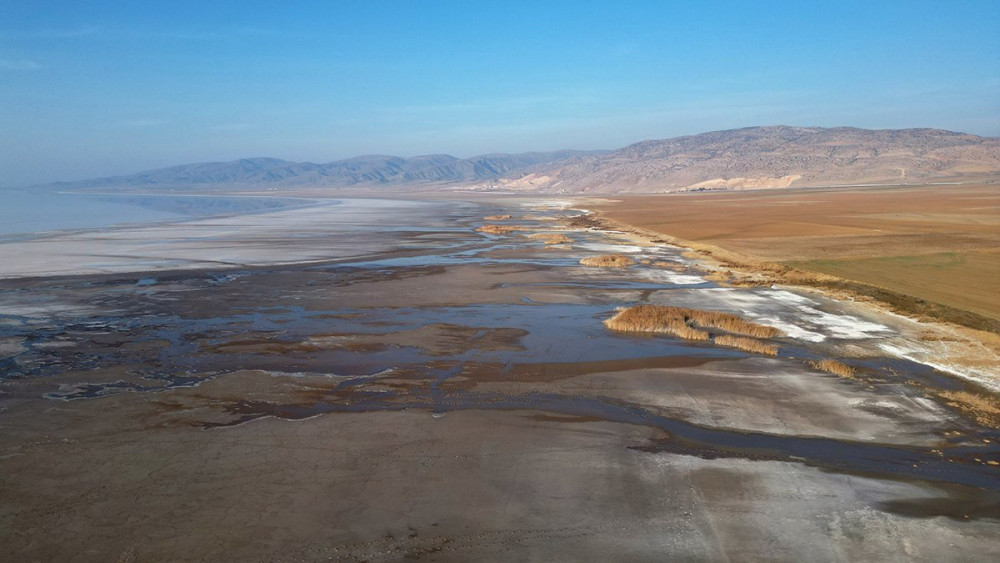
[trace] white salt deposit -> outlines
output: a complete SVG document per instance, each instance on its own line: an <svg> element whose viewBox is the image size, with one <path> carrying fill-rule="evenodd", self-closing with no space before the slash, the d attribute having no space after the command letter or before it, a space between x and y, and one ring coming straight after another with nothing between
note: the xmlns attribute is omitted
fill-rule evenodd
<svg viewBox="0 0 1000 563"><path fill-rule="evenodd" d="M573 204L572 202L564 200L548 200L544 201L534 201L521 203L521 206L532 209L565 209L570 208ZM580 210L585 212L587 210Z"/></svg>
<svg viewBox="0 0 1000 563"><path fill-rule="evenodd" d="M843 339L864 339L881 337L895 334L888 326L867 321L851 315L844 315L827 313L810 307L801 307L803 317L808 321L825 328L831 337Z"/></svg>
<svg viewBox="0 0 1000 563"><path fill-rule="evenodd" d="M783 302L801 305L818 305L818 302L805 296L799 295L786 290L775 290L773 289L768 291L767 295L772 299Z"/></svg>
<svg viewBox="0 0 1000 563"><path fill-rule="evenodd" d="M590 251L604 253L623 253L634 254L641 253L645 250L643 247L631 245L599 243L591 242L577 245L577 248Z"/></svg>
<svg viewBox="0 0 1000 563"><path fill-rule="evenodd" d="M828 338L845 339L864 339L882 337L896 334L889 327L862 319L852 315L828 313L819 309L820 302L785 290L764 289L756 290L743 290L735 288L711 288L703 291L729 306L730 310L750 316L756 321L783 331L787 336L811 342L822 342Z"/></svg>
<svg viewBox="0 0 1000 563"><path fill-rule="evenodd" d="M696 275L681 274L665 270L653 269L647 269L636 272L642 277L647 279L652 282L676 285L694 285L706 283L705 279Z"/></svg>
<svg viewBox="0 0 1000 563"><path fill-rule="evenodd" d="M952 374L975 382L994 391L1000 392L1000 368L983 368L959 366L942 363L937 359L938 355L934 351L927 347L911 341L896 341L892 343L882 342L878 344L879 349L889 355L920 363L940 371Z"/></svg>
<svg viewBox="0 0 1000 563"><path fill-rule="evenodd" d="M676 274L665 272L665 276L669 282L678 285L690 285L706 283L705 279L699 276L680 274Z"/></svg>
<svg viewBox="0 0 1000 563"><path fill-rule="evenodd" d="M826 336L818 332L807 330L793 323L784 321L776 316L753 316L754 321L764 325L773 327L779 329L786 336L790 338L812 342L821 342L826 340Z"/></svg>

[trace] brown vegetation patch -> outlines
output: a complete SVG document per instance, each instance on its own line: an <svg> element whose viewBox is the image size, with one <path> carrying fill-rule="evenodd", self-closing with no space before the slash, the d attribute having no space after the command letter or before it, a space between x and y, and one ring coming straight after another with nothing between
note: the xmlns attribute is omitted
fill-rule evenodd
<svg viewBox="0 0 1000 563"><path fill-rule="evenodd" d="M971 417L980 424L995 428L1000 428L1000 400L997 395L986 392L952 391L939 391L935 394L948 405Z"/></svg>
<svg viewBox="0 0 1000 563"><path fill-rule="evenodd" d="M507 234L516 231L520 231L531 230L531 228L523 225L503 225L487 224L476 229L476 231L494 235Z"/></svg>
<svg viewBox="0 0 1000 563"><path fill-rule="evenodd" d="M596 214L590 213L588 214L577 215L568 218L569 226L576 228L600 228L604 226L604 224Z"/></svg>
<svg viewBox="0 0 1000 563"><path fill-rule="evenodd" d="M776 356L779 349L776 345L759 340L745 337L729 335L719 335L714 338L714 344L735 348L749 352L772 356Z"/></svg>
<svg viewBox="0 0 1000 563"><path fill-rule="evenodd" d="M708 340L711 334L704 329L713 328L740 335L762 338L770 338L781 334L778 329L748 321L736 315L722 312L653 305L640 305L622 309L603 323L610 329L628 332L643 332L666 333L682 338L694 340Z"/></svg>
<svg viewBox="0 0 1000 563"><path fill-rule="evenodd" d="M732 278L729 272L725 270L715 270L704 276L703 276L705 280L712 281L724 285L728 285L732 282Z"/></svg>
<svg viewBox="0 0 1000 563"><path fill-rule="evenodd" d="M675 262L663 261L654 261L650 264L655 267L669 269L676 271L682 271L686 268L683 265Z"/></svg>
<svg viewBox="0 0 1000 563"><path fill-rule="evenodd" d="M857 371L854 367L839 361L830 359L824 359L819 361L809 361L810 365L815 369L844 377L851 378L855 376Z"/></svg>
<svg viewBox="0 0 1000 563"><path fill-rule="evenodd" d="M511 215L503 214L505 215L492 215L484 217L484 220L491 221L501 221L511 219Z"/></svg>
<svg viewBox="0 0 1000 563"><path fill-rule="evenodd" d="M528 238L542 240L547 245L555 245L572 243L572 239L560 233L539 233L537 234L529 235Z"/></svg>
<svg viewBox="0 0 1000 563"><path fill-rule="evenodd" d="M586 266L599 267L622 268L631 266L635 264L633 260L627 256L619 254L603 255L586 257L580 260L580 264Z"/></svg>

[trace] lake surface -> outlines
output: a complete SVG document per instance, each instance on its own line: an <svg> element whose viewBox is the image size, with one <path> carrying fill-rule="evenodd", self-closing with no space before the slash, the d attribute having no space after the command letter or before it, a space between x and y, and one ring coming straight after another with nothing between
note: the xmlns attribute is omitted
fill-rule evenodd
<svg viewBox="0 0 1000 563"><path fill-rule="evenodd" d="M104 228L115 225L174 221L200 217L263 212L313 204L311 200L295 198L226 196L127 194L88 194L20 189L1 189L0 194L0 234L5 237L55 231Z"/></svg>

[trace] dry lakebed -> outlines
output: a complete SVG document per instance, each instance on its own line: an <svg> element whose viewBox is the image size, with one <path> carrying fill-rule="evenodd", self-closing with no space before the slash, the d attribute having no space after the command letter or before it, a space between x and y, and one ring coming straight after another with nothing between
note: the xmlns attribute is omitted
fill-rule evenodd
<svg viewBox="0 0 1000 563"><path fill-rule="evenodd" d="M996 363L954 367L924 339L922 323L877 308L787 286L737 287L713 280L687 249L603 227L586 212L587 200L455 198L418 201L348 198L274 212L65 233L0 242L0 559L5 561L314 560L643 560L924 561L1000 559L1000 436L993 413L959 398L994 396L1000 377Z"/></svg>

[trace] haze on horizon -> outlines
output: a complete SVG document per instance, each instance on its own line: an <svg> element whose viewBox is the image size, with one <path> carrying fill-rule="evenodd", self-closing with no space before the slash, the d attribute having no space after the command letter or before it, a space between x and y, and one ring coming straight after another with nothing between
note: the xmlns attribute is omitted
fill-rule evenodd
<svg viewBox="0 0 1000 563"><path fill-rule="evenodd" d="M489 152L613 148L642 140L754 125L778 124L880 128L932 127L1000 137L1000 3L990 0L957 2L705 3L514 2L485 6L446 2L375 2L301 3L291 9L264 2L89 3L8 1L0 5L0 181L7 186L120 174L183 163L265 156L322 162L368 153L404 155L447 153L462 157Z"/></svg>

